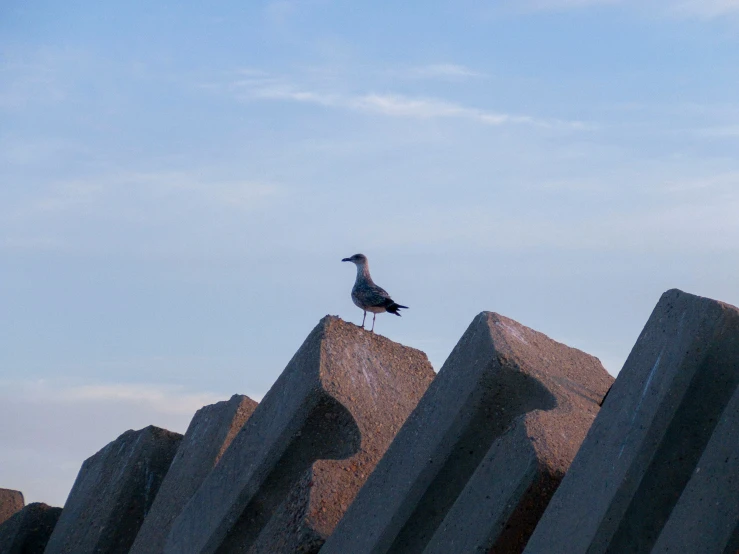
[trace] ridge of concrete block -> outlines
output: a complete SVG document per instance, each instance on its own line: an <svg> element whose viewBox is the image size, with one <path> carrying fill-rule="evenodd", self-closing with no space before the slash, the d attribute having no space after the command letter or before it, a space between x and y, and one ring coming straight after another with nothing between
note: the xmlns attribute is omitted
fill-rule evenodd
<svg viewBox="0 0 739 554"><path fill-rule="evenodd" d="M131 546L177 450L183 435L153 426L149 426L139 431L128 430L84 462L67 499L61 515L47 546L46 554L83 554L101 552L108 554L127 553Z"/></svg>
<svg viewBox="0 0 739 554"><path fill-rule="evenodd" d="M595 357L569 347L497 313L485 312L478 315L458 342L436 378L325 545L320 554L359 554L444 552L520 552L563 474L567 469L598 410L598 404L614 380Z"/></svg>
<svg viewBox="0 0 739 554"><path fill-rule="evenodd" d="M535 530L525 550L526 554L556 554L650 552L684 489L693 474L721 416L739 385L739 310L727 304L671 289L663 294L640 335L569 470Z"/></svg>
<svg viewBox="0 0 739 554"><path fill-rule="evenodd" d="M739 388L724 411L708 444L651 552L655 554L664 553L712 552L734 554L739 552Z"/></svg>
<svg viewBox="0 0 739 554"><path fill-rule="evenodd" d="M297 552L315 552L329 535L435 375L424 353L393 342L332 316L327 316L315 327L209 475L173 524L165 550L170 554L250 552L292 553Z"/></svg>
<svg viewBox="0 0 739 554"><path fill-rule="evenodd" d="M21 491L0 488L0 524L1 524L13 515L21 510L25 505L24 497Z"/></svg>
<svg viewBox="0 0 739 554"><path fill-rule="evenodd" d="M157 554L162 552L172 523L209 473L215 466L238 432L255 410L257 403L245 395L233 395L231 399L203 407L195 413L150 509L131 549L129 554Z"/></svg>
<svg viewBox="0 0 739 554"><path fill-rule="evenodd" d="M60 516L62 509L57 507L51 507L43 503L31 503L0 525L0 553L5 554L43 554L51 534Z"/></svg>

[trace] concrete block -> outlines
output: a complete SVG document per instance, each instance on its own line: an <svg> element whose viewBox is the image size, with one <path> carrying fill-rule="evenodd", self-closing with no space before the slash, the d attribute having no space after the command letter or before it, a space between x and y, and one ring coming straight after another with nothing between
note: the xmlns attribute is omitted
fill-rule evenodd
<svg viewBox="0 0 739 554"><path fill-rule="evenodd" d="M103 552L107 554L127 553L130 548L177 450L182 435L152 426L137 431L127 431L84 462L65 504L62 514L50 539L46 550L47 554L82 554Z"/></svg>
<svg viewBox="0 0 739 554"><path fill-rule="evenodd" d="M423 352L403 346L328 315L313 330L212 471L173 524L165 551L172 554L250 552L315 552L333 529L405 420L435 376L433 370Z"/></svg>
<svg viewBox="0 0 739 554"><path fill-rule="evenodd" d="M42 503L31 503L0 525L0 553L5 554L43 554L51 534L62 511L62 508L52 507Z"/></svg>
<svg viewBox="0 0 739 554"><path fill-rule="evenodd" d="M1 524L23 508L25 504L22 492L9 489L0 489L0 524Z"/></svg>
<svg viewBox="0 0 739 554"><path fill-rule="evenodd" d="M595 357L556 342L542 334L498 314L483 311L473 320L424 396L320 553L324 554L359 554L441 552L519 552L576 452L598 410L598 405L613 380Z"/></svg>
<svg viewBox="0 0 739 554"><path fill-rule="evenodd" d="M739 384L739 310L732 306L672 289L662 295L621 371L568 472L540 521L525 550L529 554L650 552L665 523L694 471L718 422Z"/></svg>
<svg viewBox="0 0 739 554"><path fill-rule="evenodd" d="M696 467L653 548L652 553L682 554L691 552L698 553L739 553L739 388L725 409Z"/></svg>
<svg viewBox="0 0 739 554"><path fill-rule="evenodd" d="M257 403L246 396L234 395L230 400L203 407L197 411L190 424L142 526L131 549L130 554L156 554L162 552L173 521L181 512L187 502L197 490L205 478L217 463L238 432L255 410Z"/></svg>

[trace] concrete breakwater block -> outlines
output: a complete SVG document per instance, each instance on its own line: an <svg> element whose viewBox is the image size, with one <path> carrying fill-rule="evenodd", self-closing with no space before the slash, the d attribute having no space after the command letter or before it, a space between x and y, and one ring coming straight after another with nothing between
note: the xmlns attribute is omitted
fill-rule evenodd
<svg viewBox="0 0 739 554"><path fill-rule="evenodd" d="M678 554L690 552L703 553L739 553L739 388L725 409L688 483L680 497L651 552L655 554L668 553Z"/></svg>
<svg viewBox="0 0 739 554"><path fill-rule="evenodd" d="M51 534L60 516L62 509L57 507L51 507L42 503L31 503L0 525L0 554L43 554Z"/></svg>
<svg viewBox="0 0 739 554"><path fill-rule="evenodd" d="M257 403L246 396L236 394L229 400L206 406L196 412L187 430L161 486L131 549L129 554L156 554L162 552L172 523L209 473L217 463L238 432L255 410Z"/></svg>
<svg viewBox="0 0 739 554"><path fill-rule="evenodd" d="M598 404L614 380L595 357L552 340L542 334L496 313L479 313L455 347L439 373L321 552L325 554L452 552L520 552L557 485L576 452L598 410Z"/></svg>
<svg viewBox="0 0 739 554"><path fill-rule="evenodd" d="M739 310L732 306L671 289L663 294L645 326L560 487L555 494L524 552L529 554L650 552L683 491L696 470L712 435L739 384Z"/></svg>
<svg viewBox="0 0 739 554"><path fill-rule="evenodd" d="M22 492L16 490L6 489L0 489L0 524L1 524L23 508L25 504L24 498Z"/></svg>
<svg viewBox="0 0 739 554"><path fill-rule="evenodd" d="M424 353L398 344L328 315L313 330L212 471L173 524L165 551L172 554L250 552L292 553L316 551L333 529L405 420L434 378L434 372Z"/></svg>
<svg viewBox="0 0 739 554"><path fill-rule="evenodd" d="M151 425L141 430L126 432L84 462L67 499L62 513L47 546L46 554L81 554L103 552L107 554L127 553L130 548L176 452L183 436Z"/></svg>

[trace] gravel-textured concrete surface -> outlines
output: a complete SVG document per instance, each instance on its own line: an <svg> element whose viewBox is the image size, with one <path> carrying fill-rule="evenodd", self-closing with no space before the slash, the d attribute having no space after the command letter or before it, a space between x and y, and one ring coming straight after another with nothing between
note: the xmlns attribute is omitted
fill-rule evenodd
<svg viewBox="0 0 739 554"><path fill-rule="evenodd" d="M545 402L516 418L510 428L493 443L423 552L427 554L447 554L451 552L495 552L509 554L522 552L539 519L577 452L599 409L599 403L614 381L595 357L557 342L538 332L497 314L488 314L487 322L498 359L503 361L496 379L504 390L508 372L515 372L527 376L527 383L513 394L497 395L493 409L497 413L504 413L510 409L517 395L540 395L551 395L555 405L550 408Z"/></svg>
<svg viewBox="0 0 739 554"><path fill-rule="evenodd" d="M23 495L20 491L8 489L0 489L0 524L1 524L23 508L25 504Z"/></svg>
<svg viewBox="0 0 739 554"><path fill-rule="evenodd" d="M495 545L504 545L500 552L519 552L598 411L598 403L613 381L596 358L552 340L542 334L495 313L483 312L474 319L386 454L323 549L321 554L368 553L466 552L487 551Z"/></svg>
<svg viewBox="0 0 739 554"><path fill-rule="evenodd" d="M89 553L124 554L128 552L177 450L182 435L152 426L137 431L128 431L84 462L66 502L61 516L50 539L46 550L46 554L85 554Z"/></svg>
<svg viewBox="0 0 739 554"><path fill-rule="evenodd" d="M554 554L650 552L667 519L692 475L716 426L739 383L739 310L732 306L672 289L664 294L655 308L593 424L580 450L527 545L526 554Z"/></svg>
<svg viewBox="0 0 739 554"><path fill-rule="evenodd" d="M199 487L205 478L217 463L238 432L255 410L257 403L246 396L234 395L230 400L203 407L195 413L171 465L131 549L130 554L157 554L162 552L173 521L181 512L187 502Z"/></svg>
<svg viewBox="0 0 739 554"><path fill-rule="evenodd" d="M433 369L422 352L404 346L327 315L311 333L236 437L218 464L205 480L173 525L165 551L171 554L249 552L291 553L316 551L335 526L409 414L434 378Z"/></svg>
<svg viewBox="0 0 739 554"><path fill-rule="evenodd" d="M62 509L57 507L51 507L42 503L31 503L0 525L0 554L43 554L51 534L60 516Z"/></svg>

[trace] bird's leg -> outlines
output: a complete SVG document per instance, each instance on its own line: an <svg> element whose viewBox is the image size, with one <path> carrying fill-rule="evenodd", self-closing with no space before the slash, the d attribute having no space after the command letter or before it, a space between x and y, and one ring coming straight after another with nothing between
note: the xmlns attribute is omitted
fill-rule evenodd
<svg viewBox="0 0 739 554"><path fill-rule="evenodd" d="M366 311L364 311L363 319L361 327L364 329L365 322L366 316Z"/></svg>
<svg viewBox="0 0 739 554"><path fill-rule="evenodd" d="M371 331L372 332L374 331L374 327L376 315L376 313L373 314L373 319Z"/></svg>

